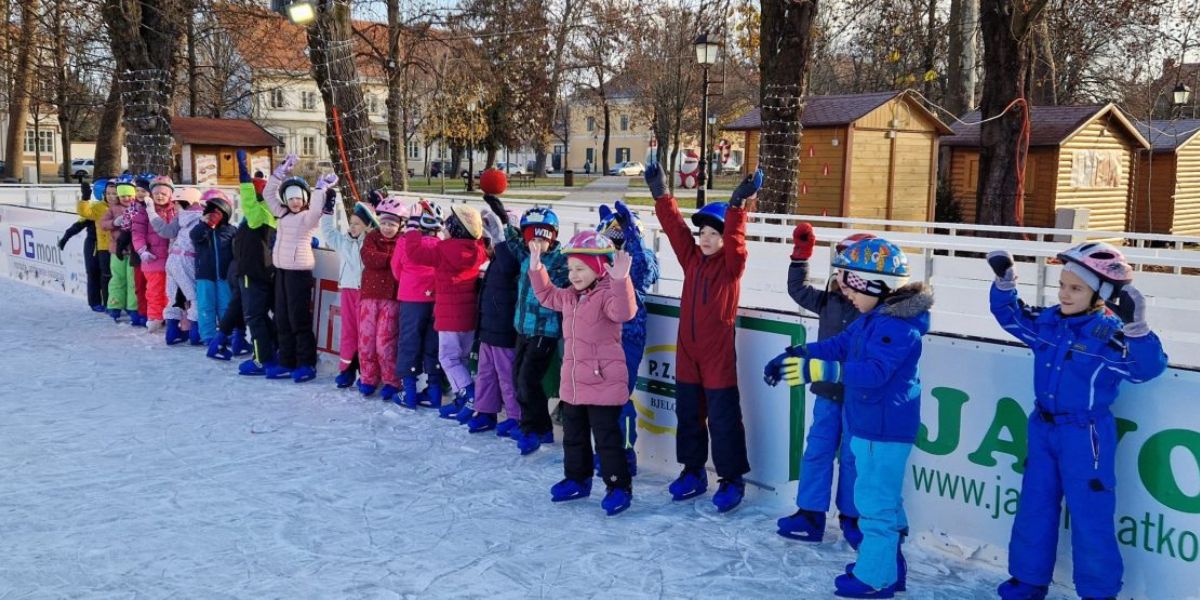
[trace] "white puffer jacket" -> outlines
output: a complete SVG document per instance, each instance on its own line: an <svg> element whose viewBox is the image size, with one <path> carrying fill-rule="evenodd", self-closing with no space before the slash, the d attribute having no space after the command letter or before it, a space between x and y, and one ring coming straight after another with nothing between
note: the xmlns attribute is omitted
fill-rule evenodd
<svg viewBox="0 0 1200 600"><path fill-rule="evenodd" d="M317 201L311 201L306 209L297 213L291 213L279 195L279 189L283 181L273 175L269 179L263 195L269 210L277 218L276 237L272 255L275 268L280 269L301 271L315 269L315 258L311 244L313 238L316 234L322 213Z"/></svg>

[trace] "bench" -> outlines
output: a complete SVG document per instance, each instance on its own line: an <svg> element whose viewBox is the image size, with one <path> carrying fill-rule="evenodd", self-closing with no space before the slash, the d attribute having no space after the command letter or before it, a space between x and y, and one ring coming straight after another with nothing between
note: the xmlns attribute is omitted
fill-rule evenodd
<svg viewBox="0 0 1200 600"><path fill-rule="evenodd" d="M517 185L525 187L531 187L534 182L534 178L533 174L527 173L517 173L508 176L509 181Z"/></svg>

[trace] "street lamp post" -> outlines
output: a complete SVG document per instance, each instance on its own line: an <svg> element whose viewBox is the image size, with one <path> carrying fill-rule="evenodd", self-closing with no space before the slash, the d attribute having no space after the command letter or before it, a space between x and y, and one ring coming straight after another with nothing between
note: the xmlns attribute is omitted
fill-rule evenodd
<svg viewBox="0 0 1200 600"><path fill-rule="evenodd" d="M707 162L708 168L706 175L707 179L707 189L710 190L714 189L714 177L713 172L715 167L714 164L715 162L714 155L709 148L706 148L706 155L710 158ZM715 129L716 117L711 115L707 117L707 122L706 129L712 129L715 137Z"/></svg>
<svg viewBox="0 0 1200 600"><path fill-rule="evenodd" d="M721 44L715 41L710 41L707 32L703 32L695 40L693 44L696 55L696 59L703 69L701 118L702 124L700 142L700 171L697 189L696 204L697 208L702 208L706 202L706 183L711 190L709 169L711 164L707 150L709 79L709 68L716 63Z"/></svg>
<svg viewBox="0 0 1200 600"><path fill-rule="evenodd" d="M1175 114L1177 118L1183 107L1188 105L1190 102L1192 91L1190 87L1180 82L1174 89L1172 93L1172 104L1175 109Z"/></svg>
<svg viewBox="0 0 1200 600"><path fill-rule="evenodd" d="M474 115L477 104L473 101L468 104L468 112L470 120L468 139L469 137L468 156L468 169L466 187L466 191L470 192L474 191L474 170L473 166L474 144Z"/></svg>

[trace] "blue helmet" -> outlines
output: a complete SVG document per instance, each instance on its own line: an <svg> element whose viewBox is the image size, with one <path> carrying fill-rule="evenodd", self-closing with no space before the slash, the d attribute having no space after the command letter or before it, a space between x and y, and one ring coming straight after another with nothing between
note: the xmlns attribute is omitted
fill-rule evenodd
<svg viewBox="0 0 1200 600"><path fill-rule="evenodd" d="M106 190L110 182L110 178L106 177L95 178L92 187L93 192L92 199L101 201L105 200L105 196Z"/></svg>
<svg viewBox="0 0 1200 600"><path fill-rule="evenodd" d="M709 203L692 215L691 219L694 225L699 228L706 226L711 227L719 232L723 233L725 218L729 204L725 202L719 202L717 203Z"/></svg>
<svg viewBox="0 0 1200 600"><path fill-rule="evenodd" d="M520 221L520 227L524 240L528 242L536 237L546 238L553 242L559 232L559 220L555 212L549 208L535 207L525 212Z"/></svg>
<svg viewBox="0 0 1200 600"><path fill-rule="evenodd" d="M832 266L854 275L843 275L842 283L849 278L851 287L859 291L873 295L882 295L908 284L910 273L906 255L898 246L881 238L871 238L857 241L836 256Z"/></svg>

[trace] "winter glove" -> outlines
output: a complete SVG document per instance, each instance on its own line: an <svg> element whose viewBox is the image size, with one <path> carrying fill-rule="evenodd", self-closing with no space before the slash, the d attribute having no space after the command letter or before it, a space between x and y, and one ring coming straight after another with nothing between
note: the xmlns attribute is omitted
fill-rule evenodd
<svg viewBox="0 0 1200 600"><path fill-rule="evenodd" d="M1116 303L1110 304L1110 307L1119 318L1125 323L1123 330L1126 337L1142 337L1149 334L1150 330L1145 317L1145 299L1141 292L1131 285L1126 285L1119 294Z"/></svg>
<svg viewBox="0 0 1200 600"><path fill-rule="evenodd" d="M294 168L298 162L298 157L294 154L288 154L283 161L273 172L273 177L279 180L285 179L290 176Z"/></svg>
<svg viewBox="0 0 1200 600"><path fill-rule="evenodd" d="M996 288L1005 291L1010 291L1016 288L1016 277L1013 269L1014 263L1012 256L1007 250L996 250L988 253L986 259L996 276L995 283Z"/></svg>
<svg viewBox="0 0 1200 600"><path fill-rule="evenodd" d="M238 149L236 153L240 183L249 183L253 181L248 168L247 155L245 150Z"/></svg>
<svg viewBox="0 0 1200 600"><path fill-rule="evenodd" d="M310 246L312 249L316 249L320 248L320 240L316 236L310 237Z"/></svg>
<svg viewBox="0 0 1200 600"><path fill-rule="evenodd" d="M627 205L618 200L614 205L614 211L616 215L617 222L621 225L623 233L627 236L633 233L634 221L632 214Z"/></svg>
<svg viewBox="0 0 1200 600"><path fill-rule="evenodd" d="M86 202L91 200L93 191L92 186L88 184L81 181L80 183L81 195L82 200Z"/></svg>
<svg viewBox="0 0 1200 600"><path fill-rule="evenodd" d="M497 215L492 212L484 212L482 215L482 220L485 237L490 240L494 246L505 241L504 227Z"/></svg>
<svg viewBox="0 0 1200 600"><path fill-rule="evenodd" d="M794 387L816 382L841 382L841 362L799 357L789 357L784 360L783 377L790 386Z"/></svg>
<svg viewBox="0 0 1200 600"><path fill-rule="evenodd" d="M644 179L650 191L652 198L657 199L667 196L668 192L664 171L663 173L661 166L656 163L647 165L644 172Z"/></svg>
<svg viewBox="0 0 1200 600"><path fill-rule="evenodd" d="M497 196L490 194L484 194L483 197L489 208L495 215L503 225L509 225L509 220L508 215L502 202Z"/></svg>
<svg viewBox="0 0 1200 600"><path fill-rule="evenodd" d="M128 227L130 223L130 218L128 212L121 214L113 220L113 224L115 227L123 229Z"/></svg>
<svg viewBox="0 0 1200 600"><path fill-rule="evenodd" d="M60 237L57 243L57 246L60 251L65 249L65 244L66 246L68 239L67 241L66 237Z"/></svg>
<svg viewBox="0 0 1200 600"><path fill-rule="evenodd" d="M324 215L332 215L334 212L334 208L336 201L337 194L336 189L330 188L325 193L324 203L322 211Z"/></svg>
<svg viewBox="0 0 1200 600"><path fill-rule="evenodd" d="M324 190L331 188L337 184L339 180L337 175L333 173L328 173L319 177L314 191L319 195Z"/></svg>
<svg viewBox="0 0 1200 600"><path fill-rule="evenodd" d="M806 356L806 348L802 345L799 345L786 348L784 352L778 355L768 362L764 370L764 381L769 385L773 387L783 378L783 372L786 360L790 358L802 357Z"/></svg>
<svg viewBox="0 0 1200 600"><path fill-rule="evenodd" d="M753 174L747 175L733 192L730 198L729 205L734 208L741 208L746 201L757 197L757 195L762 186L763 180L763 174L761 169L757 169Z"/></svg>
<svg viewBox="0 0 1200 600"><path fill-rule="evenodd" d="M208 212L204 216L205 222L209 228L216 229L220 224L222 217L221 213L216 210Z"/></svg>
<svg viewBox="0 0 1200 600"><path fill-rule="evenodd" d="M811 258L815 242L815 237L813 228L809 222L801 222L794 228L792 236L793 240L793 251L790 257L792 261L807 260Z"/></svg>
<svg viewBox="0 0 1200 600"><path fill-rule="evenodd" d="M141 259L143 263L149 263L154 261L157 257L151 252L146 248L138 250L137 254Z"/></svg>

